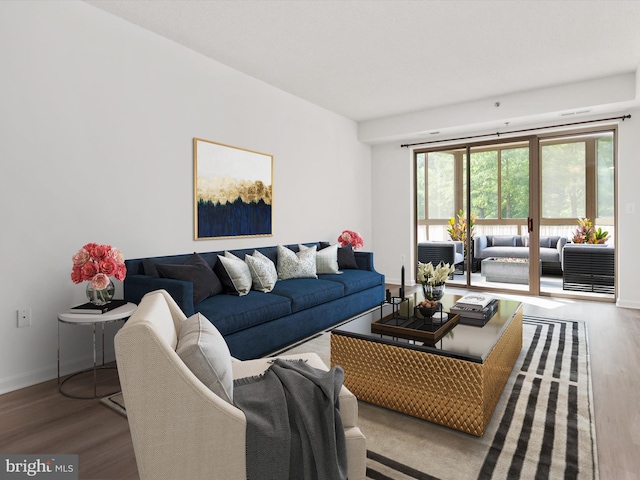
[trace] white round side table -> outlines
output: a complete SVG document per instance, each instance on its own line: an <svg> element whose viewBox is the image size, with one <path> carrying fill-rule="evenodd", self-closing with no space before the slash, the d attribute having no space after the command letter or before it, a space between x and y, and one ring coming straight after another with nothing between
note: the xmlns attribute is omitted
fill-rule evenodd
<svg viewBox="0 0 640 480"><path fill-rule="evenodd" d="M117 367L105 365L104 349L104 324L127 320L138 306L132 303L127 303L121 306L102 314L84 313L76 313L66 312L58 315L58 326L57 330L58 342L57 366L58 374L58 389L61 394L71 398L82 399L101 398L117 392L111 392L99 395L97 393L97 371L100 369L112 369ZM61 380L60 371L60 324L79 325L87 325L92 326L93 332L93 367L69 375L65 378ZM64 391L63 386L67 381L76 376L93 370L93 395L85 396L74 395ZM96 338L96 327L100 324L102 339L102 365L97 365Z"/></svg>

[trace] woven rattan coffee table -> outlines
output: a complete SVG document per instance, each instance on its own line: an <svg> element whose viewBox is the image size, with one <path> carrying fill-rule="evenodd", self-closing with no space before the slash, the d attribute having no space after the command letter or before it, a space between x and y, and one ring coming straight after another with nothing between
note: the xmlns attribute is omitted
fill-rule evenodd
<svg viewBox="0 0 640 480"><path fill-rule="evenodd" d="M520 302L500 300L497 312L483 327L468 325L462 321L438 342L430 346L421 342L371 333L371 323L382 315L375 311L356 318L333 330L331 334L331 365L341 365L345 372L344 384L361 400L478 436L483 435L522 347L522 306ZM441 301L446 311L459 296L446 295Z"/></svg>

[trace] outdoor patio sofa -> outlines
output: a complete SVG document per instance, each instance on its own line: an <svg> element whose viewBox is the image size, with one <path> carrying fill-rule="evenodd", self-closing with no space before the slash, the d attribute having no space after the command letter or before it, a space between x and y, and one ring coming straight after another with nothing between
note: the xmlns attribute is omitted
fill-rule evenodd
<svg viewBox="0 0 640 480"><path fill-rule="evenodd" d="M479 235L474 238L474 259L479 260L490 258L529 258L529 237L518 235ZM562 275L562 252L564 247L567 242L567 238L559 236L549 236L545 237L540 237L540 257L542 265L542 273L550 275Z"/></svg>
<svg viewBox="0 0 640 480"><path fill-rule="evenodd" d="M615 277L615 248L605 245L577 244L567 244L563 250L563 290L567 290L600 293L615 293L614 281Z"/></svg>
<svg viewBox="0 0 640 480"><path fill-rule="evenodd" d="M463 264L464 260L464 244L460 241L427 241L425 242L418 243L418 261L422 263L427 263L431 262L434 266L442 262L451 265Z"/></svg>

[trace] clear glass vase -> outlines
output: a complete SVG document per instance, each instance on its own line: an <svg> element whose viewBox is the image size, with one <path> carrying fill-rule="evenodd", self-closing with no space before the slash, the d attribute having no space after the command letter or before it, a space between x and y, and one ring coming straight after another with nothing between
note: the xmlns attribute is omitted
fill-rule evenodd
<svg viewBox="0 0 640 480"><path fill-rule="evenodd" d="M95 305L100 306L108 304L113 298L115 291L115 287L113 281L109 279L109 284L105 289L99 290L94 289L90 281L87 283L86 292L87 297L89 302Z"/></svg>
<svg viewBox="0 0 640 480"><path fill-rule="evenodd" d="M425 299L436 301L438 301L443 297L445 289L445 284L437 285L423 284L423 291Z"/></svg>

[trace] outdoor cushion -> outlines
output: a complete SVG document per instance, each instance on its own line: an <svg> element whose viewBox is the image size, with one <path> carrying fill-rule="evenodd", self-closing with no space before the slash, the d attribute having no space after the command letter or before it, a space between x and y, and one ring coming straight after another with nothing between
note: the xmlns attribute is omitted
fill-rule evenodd
<svg viewBox="0 0 640 480"><path fill-rule="evenodd" d="M516 237L514 236L493 236L492 238L492 242L491 246L512 246L512 247L516 246Z"/></svg>
<svg viewBox="0 0 640 480"><path fill-rule="evenodd" d="M552 241L551 237L540 237L539 241L540 247L550 248L555 246L557 242L557 239L552 246Z"/></svg>

